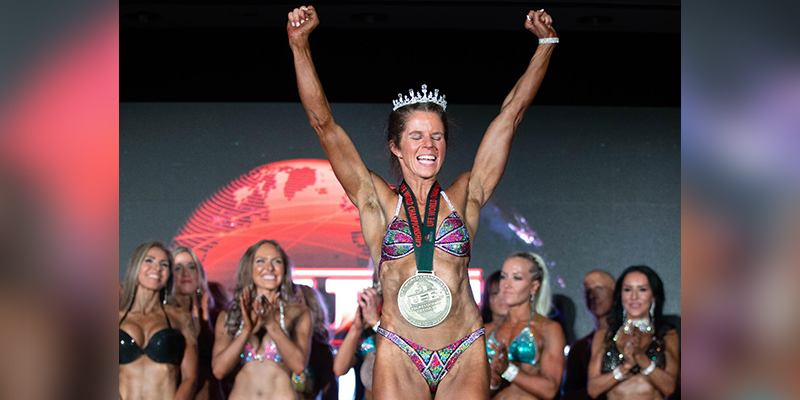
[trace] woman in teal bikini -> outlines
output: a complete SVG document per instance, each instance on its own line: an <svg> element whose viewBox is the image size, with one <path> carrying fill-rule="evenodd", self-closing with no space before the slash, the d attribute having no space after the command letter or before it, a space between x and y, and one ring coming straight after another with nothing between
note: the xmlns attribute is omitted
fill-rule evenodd
<svg viewBox="0 0 800 400"><path fill-rule="evenodd" d="M502 267L500 279L500 293L508 307L508 313L499 321L487 324L486 328L490 333L486 343L492 372L490 389L494 392L493 398L504 399L552 399L558 393L564 369L564 348L566 343L564 334L559 324L546 318L551 302L547 269L541 257L534 253L519 252L513 254L507 258Z"/></svg>
<svg viewBox="0 0 800 400"><path fill-rule="evenodd" d="M513 137L544 76L557 40L551 17L542 10L528 12L524 27L539 37L539 45L526 70L504 101L500 113L487 129L470 171L459 176L445 192L439 185L436 178L444 161L448 135L445 97L436 90L429 92L426 86L394 100L387 131L387 143L392 153L392 159L403 178L397 192L381 177L367 169L349 136L335 121L312 60L308 37L320 21L313 6L301 6L288 14L287 31L293 55L300 98L336 176L352 203L358 208L363 237L378 270L384 297L373 375L373 395L375 399L410 398L484 399L488 397L489 375L481 316L469 285L470 238L476 234L482 208L499 182L507 162ZM419 60L421 66L431 60Z"/></svg>

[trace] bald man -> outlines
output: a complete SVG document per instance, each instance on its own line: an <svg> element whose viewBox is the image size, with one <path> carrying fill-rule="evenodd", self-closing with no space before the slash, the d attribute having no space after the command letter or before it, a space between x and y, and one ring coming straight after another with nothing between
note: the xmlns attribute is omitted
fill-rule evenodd
<svg viewBox="0 0 800 400"><path fill-rule="evenodd" d="M612 306L615 279L608 272L601 270L593 270L586 274L582 283L582 288L586 305L595 322L594 330L585 337L574 342L570 349L566 369L566 377L563 390L563 400L579 400L590 399L587 390L587 374L592 345L592 339L597 329L608 329L607 318ZM598 399L605 399L605 395L601 395Z"/></svg>

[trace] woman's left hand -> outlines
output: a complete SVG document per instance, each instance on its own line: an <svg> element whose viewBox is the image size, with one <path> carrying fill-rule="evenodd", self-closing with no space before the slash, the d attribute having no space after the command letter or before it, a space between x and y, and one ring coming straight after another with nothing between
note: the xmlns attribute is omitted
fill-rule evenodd
<svg viewBox="0 0 800 400"><path fill-rule="evenodd" d="M542 9L537 11L531 10L528 13L524 26L528 30L535 34L539 38L559 37L552 27L553 18Z"/></svg>
<svg viewBox="0 0 800 400"><path fill-rule="evenodd" d="M631 340L632 345L633 349L633 355L635 358L631 360L633 363L647 366L650 361L646 353L649 347L652 340L648 333L640 332L637 330L634 334Z"/></svg>
<svg viewBox="0 0 800 400"><path fill-rule="evenodd" d="M281 329L279 321L280 315L278 294L276 293L271 299L264 296L261 297L262 307L259 311L261 318L262 326L266 329L268 333L277 329Z"/></svg>
<svg viewBox="0 0 800 400"><path fill-rule="evenodd" d="M208 302L209 304L209 296L207 292L202 292L198 288L196 294L194 297L190 296L192 304L191 308L193 317L200 321L207 322L210 320L209 309Z"/></svg>
<svg viewBox="0 0 800 400"><path fill-rule="evenodd" d="M207 322L210 320L209 305L209 296L208 292L203 292L199 300L201 310L201 314L203 321Z"/></svg>
<svg viewBox="0 0 800 400"><path fill-rule="evenodd" d="M509 362L507 356L508 350L505 341L501 341L500 343L490 343L489 348L495 352L494 356L489 359L490 367L493 374L495 373L499 375L502 375L508 367Z"/></svg>
<svg viewBox="0 0 800 400"><path fill-rule="evenodd" d="M639 349L641 341L640 337L635 333L634 333L625 344L623 347L622 353L626 364L630 364L631 368L637 364L637 360L636 358L640 353Z"/></svg>

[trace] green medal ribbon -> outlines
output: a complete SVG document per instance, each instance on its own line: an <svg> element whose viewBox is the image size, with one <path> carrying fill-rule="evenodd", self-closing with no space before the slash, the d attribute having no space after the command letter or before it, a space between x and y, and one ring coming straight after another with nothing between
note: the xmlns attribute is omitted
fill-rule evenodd
<svg viewBox="0 0 800 400"><path fill-rule="evenodd" d="M433 273L433 254L435 235L435 231L440 203L439 200L441 189L437 180L430 190L427 199L425 210L426 215L424 225L420 221L419 211L416 199L413 193L409 188L404 180L398 189L403 198L403 205L413 233L413 241L415 248L415 257L418 273Z"/></svg>

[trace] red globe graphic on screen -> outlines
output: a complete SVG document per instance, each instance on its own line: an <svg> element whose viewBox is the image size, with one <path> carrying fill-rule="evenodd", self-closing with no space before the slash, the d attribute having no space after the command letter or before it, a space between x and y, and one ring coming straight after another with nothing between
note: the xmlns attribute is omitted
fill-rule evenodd
<svg viewBox="0 0 800 400"><path fill-rule="evenodd" d="M350 201L336 178L328 161L324 160L301 159L284 161L262 165L239 177L200 204L174 237L173 243L194 249L203 263L209 280L220 282L226 287L234 288L239 259L247 248L261 239L277 240L286 251L294 267L367 267L369 263L369 252L363 240L357 209Z"/></svg>

